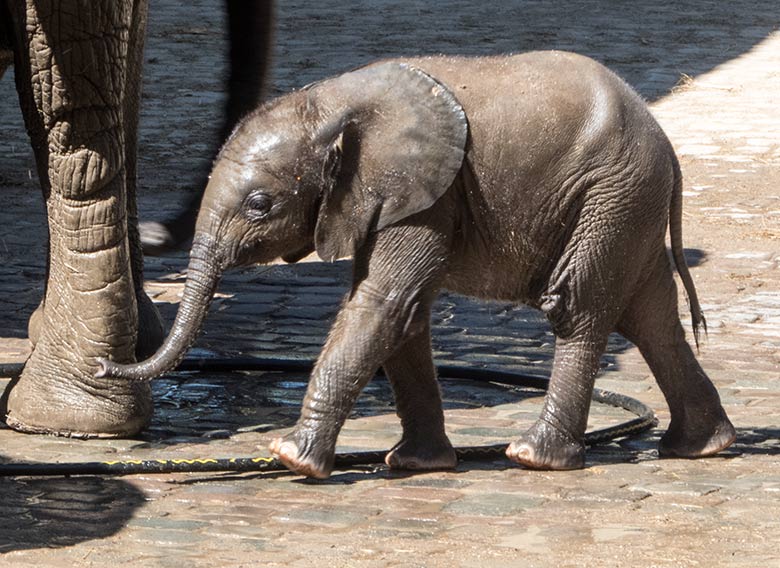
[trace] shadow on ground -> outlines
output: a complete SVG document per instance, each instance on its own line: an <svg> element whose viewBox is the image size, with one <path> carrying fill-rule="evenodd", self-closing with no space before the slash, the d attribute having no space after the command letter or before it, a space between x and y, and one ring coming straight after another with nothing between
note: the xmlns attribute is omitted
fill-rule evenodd
<svg viewBox="0 0 780 568"><path fill-rule="evenodd" d="M291 373L236 372L232 373L201 375L184 373L168 376L156 382L154 388L157 411L149 428L141 434L140 438L157 446L180 444L185 440L189 443L206 442L242 432L265 432L294 425L298 417L309 376ZM522 412L524 402L540 397L542 393L535 390L456 380L441 379L444 410L460 410L508 404L517 405L517 413ZM350 420L395 413L391 386L384 377L374 377L362 393L350 416Z"/></svg>
<svg viewBox="0 0 780 568"><path fill-rule="evenodd" d="M348 285L351 267L349 262L327 263L314 262L295 265L277 265L264 270L228 273L220 288L220 297L213 305L192 356L272 357L313 360L317 357ZM230 431L263 431L291 425L297 418L308 380L305 374L276 375L270 379L260 373L220 373L172 376L156 381L153 388L158 411L147 436L156 441L181 436L227 436ZM434 357L439 364L450 364L547 377L551 368L555 339L545 318L537 311L510 303L480 301L444 292L436 303L432 314ZM518 403L539 393L452 381L444 388L445 408L452 409ZM395 412L392 392L385 379L373 379L360 398L353 416L368 416ZM614 334L603 360L603 367L612 371L617 369L616 355L632 346L621 337ZM165 319L170 323L175 315L176 304L160 304Z"/></svg>
<svg viewBox="0 0 780 568"><path fill-rule="evenodd" d="M742 427L737 429L737 439L732 449L740 454L755 455L765 455L780 456L780 428L758 428Z"/></svg>
<svg viewBox="0 0 780 568"><path fill-rule="evenodd" d="M481 4L459 0L435 3L411 0L403 2L379 3L372 0L363 0L350 4L348 13L335 6L297 2L280 4L277 63L290 68L282 70L281 91L308 82L381 57L437 53L471 55L510 53L546 49L561 49L583 53L603 62L619 73L644 96L651 101L666 95L673 87L747 52L777 28L780 18L765 18L766 13L776 13L774 0L759 0L755 2L714 3L708 0L683 0L676 2L637 3L631 0L569 0L555 3L530 0L512 0L491 5L489 15ZM300 42L301 29L310 29L307 42Z"/></svg>
<svg viewBox="0 0 780 568"><path fill-rule="evenodd" d="M684 248L684 254L687 265L692 268L697 267L704 263L708 261L708 255L706 251L700 249Z"/></svg>
<svg viewBox="0 0 780 568"><path fill-rule="evenodd" d="M123 528L145 501L143 493L128 483L119 479L92 477L50 478L3 479L0 488L0 554L24 549L68 547L85 541L104 538L114 534Z"/></svg>

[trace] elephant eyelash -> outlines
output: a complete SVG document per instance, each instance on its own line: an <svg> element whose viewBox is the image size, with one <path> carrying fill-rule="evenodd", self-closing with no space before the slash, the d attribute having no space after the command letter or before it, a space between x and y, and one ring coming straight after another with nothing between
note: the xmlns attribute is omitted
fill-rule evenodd
<svg viewBox="0 0 780 568"><path fill-rule="evenodd" d="M266 217L273 208L274 204L272 198L266 193L259 191L253 191L247 198L244 205L245 207L247 217L253 220L260 220Z"/></svg>

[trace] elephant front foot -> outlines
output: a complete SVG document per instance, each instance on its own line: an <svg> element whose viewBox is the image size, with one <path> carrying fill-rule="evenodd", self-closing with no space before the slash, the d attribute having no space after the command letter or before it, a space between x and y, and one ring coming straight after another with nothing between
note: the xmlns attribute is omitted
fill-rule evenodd
<svg viewBox="0 0 780 568"><path fill-rule="evenodd" d="M736 439L736 431L721 407L717 413L702 413L697 420L691 420L686 423L673 420L669 428L662 438L659 445L659 454L663 457L670 457L694 459L713 455L730 446Z"/></svg>
<svg viewBox="0 0 780 568"><path fill-rule="evenodd" d="M31 315L28 322L28 337L33 348L36 346L41 335L43 318L44 305L42 301Z"/></svg>
<svg viewBox="0 0 780 568"><path fill-rule="evenodd" d="M404 470L425 471L454 469L457 464L457 457L452 444L444 434L434 440L428 437L420 439L404 437L401 441L392 448L385 458L385 463L392 469Z"/></svg>
<svg viewBox="0 0 780 568"><path fill-rule="evenodd" d="M583 443L559 431L547 422L540 420L520 438L507 448L506 454L509 459L531 469L546 470L570 470L583 468L585 463L585 447Z"/></svg>
<svg viewBox="0 0 780 568"><path fill-rule="evenodd" d="M0 400L0 410L5 416L5 422L11 428L20 432L82 438L111 438L132 436L147 426L152 416L152 400L149 385L128 381L105 381L101 384L92 379L93 368L85 370L84 375L77 374L79 370L75 361L65 361L59 369L50 361L42 361L34 351L21 376L11 382Z"/></svg>
<svg viewBox="0 0 780 568"><path fill-rule="evenodd" d="M311 478L322 479L328 478L333 469L335 454L334 449L323 450L310 443L305 442L294 432L276 440L269 445L269 449L273 456L278 459L289 469L294 472Z"/></svg>

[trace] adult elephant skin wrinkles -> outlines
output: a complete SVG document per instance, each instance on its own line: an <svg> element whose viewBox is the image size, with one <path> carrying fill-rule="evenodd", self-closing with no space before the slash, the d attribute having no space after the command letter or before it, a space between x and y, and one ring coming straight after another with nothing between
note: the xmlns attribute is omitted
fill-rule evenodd
<svg viewBox="0 0 780 568"><path fill-rule="evenodd" d="M128 362L154 351L165 336L158 313L143 290L142 258L135 221L135 145L145 22L148 9L145 0L121 2L2 0L2 24L13 47L15 79L26 127L32 143L46 207L49 232L46 287L43 301L29 323L33 351L20 377L12 381L3 395L2 408L7 424L19 431L77 436L119 436L137 432L148 422L152 411L150 387L113 381L97 382L93 376L97 358L107 356Z"/></svg>
<svg viewBox="0 0 780 568"><path fill-rule="evenodd" d="M312 477L327 477L332 469L337 435L363 386L381 365L392 383L404 434L385 459L392 468L425 470L454 467L457 458L447 437L430 344L430 308L441 287L474 296L523 302L545 312L557 337L550 385L539 420L506 450L509 458L534 469L572 469L584 466L584 435L594 381L609 333L616 329L639 347L670 405L671 423L660 444L661 455L693 458L714 454L730 445L736 436L716 391L686 342L678 313L676 288L664 238L669 227L674 261L688 295L695 331L704 321L682 252L681 173L672 147L638 95L610 71L588 58L565 52L534 52L510 57L478 58L438 57L383 61L312 85L267 104L239 124L216 161L199 214L184 295L173 328L161 349L149 360L130 366L106 360L98 375L147 381L176 366L196 337L223 271L228 267L267 262L279 257L292 262L315 249L325 261L354 256L354 280L314 369L299 419L292 433L273 442L271 450L293 471Z"/></svg>
<svg viewBox="0 0 780 568"><path fill-rule="evenodd" d="M94 377L98 357L128 362L153 354L165 337L158 313L143 290L143 261L136 206L136 145L147 0L96 2L89 0L0 0L0 77L13 56L16 84L26 125L32 143L47 210L50 240L45 297L31 318L28 330L34 349L20 377L11 382L0 401L0 409L8 425L20 431L85 437L134 435L145 426L153 415L150 386L122 381L97 381ZM225 132L233 126L239 116L258 103L268 45L272 3L225 0L230 22L231 54L235 56L229 79Z"/></svg>

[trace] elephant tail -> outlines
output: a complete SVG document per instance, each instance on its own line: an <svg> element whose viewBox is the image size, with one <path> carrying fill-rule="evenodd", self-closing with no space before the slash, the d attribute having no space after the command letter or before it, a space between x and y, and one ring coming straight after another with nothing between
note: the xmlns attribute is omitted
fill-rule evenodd
<svg viewBox="0 0 780 568"><path fill-rule="evenodd" d="M706 320L700 305L694 283L688 268L683 249L682 234L682 175L679 164L675 157L674 162L674 185L670 204L669 219L671 247L672 255L675 266L684 286L689 305L695 342L698 350L699 344L700 328L703 328L706 336L707 332Z"/></svg>

